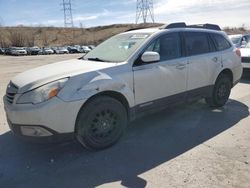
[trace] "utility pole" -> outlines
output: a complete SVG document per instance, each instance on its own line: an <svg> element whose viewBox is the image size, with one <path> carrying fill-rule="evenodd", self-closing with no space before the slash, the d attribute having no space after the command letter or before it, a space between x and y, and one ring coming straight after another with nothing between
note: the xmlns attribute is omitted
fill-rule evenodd
<svg viewBox="0 0 250 188"><path fill-rule="evenodd" d="M71 0L63 0L63 4L61 5L63 5L64 17L64 26L67 27L71 27L75 26L73 24L72 7L71 4Z"/></svg>
<svg viewBox="0 0 250 188"><path fill-rule="evenodd" d="M137 0L136 11L136 23L137 25L140 20L142 17L143 23L147 23L149 17L153 23L155 22L154 17L154 11L153 0Z"/></svg>

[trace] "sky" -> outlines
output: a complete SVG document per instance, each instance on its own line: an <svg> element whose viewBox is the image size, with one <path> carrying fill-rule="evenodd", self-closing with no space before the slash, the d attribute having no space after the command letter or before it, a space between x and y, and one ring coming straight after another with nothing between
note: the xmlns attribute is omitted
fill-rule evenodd
<svg viewBox="0 0 250 188"><path fill-rule="evenodd" d="M248 28L250 28L250 0L154 0L154 8L155 22L162 23L183 22L183 21L189 24L202 23L213 23L218 24L223 27L239 27L243 25ZM19 25L32 26L53 26L64 27L64 18L62 8L62 0L0 0L0 25L7 26L15 26ZM73 18L75 27L80 27L81 24L84 27L88 27L121 23L135 23L136 0L72 0Z"/></svg>

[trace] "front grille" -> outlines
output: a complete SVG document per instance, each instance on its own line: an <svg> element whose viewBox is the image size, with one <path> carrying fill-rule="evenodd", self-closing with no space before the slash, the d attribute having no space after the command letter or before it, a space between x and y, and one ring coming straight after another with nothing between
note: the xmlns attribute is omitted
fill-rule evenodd
<svg viewBox="0 0 250 188"><path fill-rule="evenodd" d="M6 96L7 101L11 104L13 104L14 99L16 94L17 94L18 88L18 87L11 82L10 82L8 86L7 85Z"/></svg>
<svg viewBox="0 0 250 188"><path fill-rule="evenodd" d="M242 57L242 63L250 63L250 57Z"/></svg>

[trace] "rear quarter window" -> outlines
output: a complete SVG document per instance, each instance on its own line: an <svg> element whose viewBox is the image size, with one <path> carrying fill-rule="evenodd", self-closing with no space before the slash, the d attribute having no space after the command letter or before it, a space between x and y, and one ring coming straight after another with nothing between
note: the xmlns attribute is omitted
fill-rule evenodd
<svg viewBox="0 0 250 188"><path fill-rule="evenodd" d="M214 42L215 46L217 50L218 51L222 51L230 48L231 46L231 45L227 39L223 36L219 34L211 34L211 36Z"/></svg>

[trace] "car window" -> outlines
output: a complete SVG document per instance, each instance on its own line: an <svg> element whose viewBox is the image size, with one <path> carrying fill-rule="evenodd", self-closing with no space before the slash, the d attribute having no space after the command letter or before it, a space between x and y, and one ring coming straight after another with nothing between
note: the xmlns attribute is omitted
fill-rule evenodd
<svg viewBox="0 0 250 188"><path fill-rule="evenodd" d="M211 34L212 37L216 48L219 52L220 51L225 50L231 47L230 43L221 35L217 34Z"/></svg>
<svg viewBox="0 0 250 188"><path fill-rule="evenodd" d="M185 46L188 57L189 56L202 54L210 52L209 42L208 41L208 37L206 33L202 32L186 32L184 36L185 36Z"/></svg>
<svg viewBox="0 0 250 188"><path fill-rule="evenodd" d="M152 33L139 33L127 32L129 33L125 33L117 35L105 41L99 45L93 50L91 52L84 56L84 59L88 60L95 59L100 59L106 62L123 62L127 60L149 37Z"/></svg>
<svg viewBox="0 0 250 188"><path fill-rule="evenodd" d="M147 49L146 51L151 51L158 52L160 55L160 61L164 61L173 59L181 57L181 51L179 34L177 33L170 33L172 34L167 34L162 36L154 41L152 43Z"/></svg>
<svg viewBox="0 0 250 188"><path fill-rule="evenodd" d="M208 38L210 49L211 52L216 52L217 50L213 41L212 37L210 35Z"/></svg>

